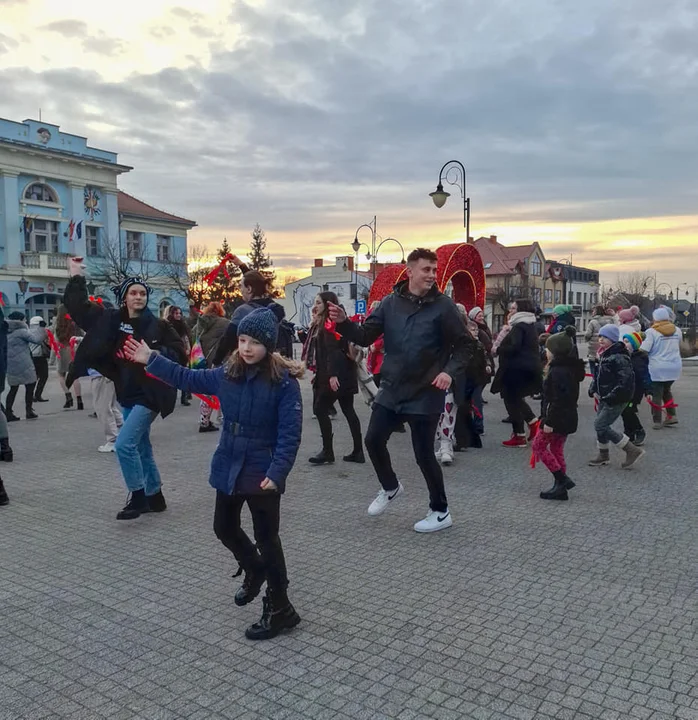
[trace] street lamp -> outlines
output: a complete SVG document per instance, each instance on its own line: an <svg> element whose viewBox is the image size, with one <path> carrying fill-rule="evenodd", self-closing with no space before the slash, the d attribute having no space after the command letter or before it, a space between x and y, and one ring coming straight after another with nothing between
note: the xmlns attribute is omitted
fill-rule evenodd
<svg viewBox="0 0 698 720"><path fill-rule="evenodd" d="M29 284L29 283L24 276L23 274L18 282L18 284L19 290L22 297L26 294Z"/></svg>
<svg viewBox="0 0 698 720"><path fill-rule="evenodd" d="M444 164L440 172L437 186L435 191L429 194L437 208L442 208L450 195L443 187L444 180L449 184L460 188L461 194L464 204L464 226L466 230L466 242L470 241L470 199L467 195L466 186L466 171L464 166L460 161L452 160Z"/></svg>
<svg viewBox="0 0 698 720"><path fill-rule="evenodd" d="M358 240L358 233L364 228L368 228L371 232L372 237L371 248L371 255L375 257L376 238L377 226L377 217L374 215L372 222L367 224L363 224L358 227L355 233L355 238L352 244L352 247L357 255L362 243ZM375 263L374 261L373 274L373 280L375 280ZM358 293L358 285L357 287L357 295ZM358 281L358 274L357 276L357 283Z"/></svg>

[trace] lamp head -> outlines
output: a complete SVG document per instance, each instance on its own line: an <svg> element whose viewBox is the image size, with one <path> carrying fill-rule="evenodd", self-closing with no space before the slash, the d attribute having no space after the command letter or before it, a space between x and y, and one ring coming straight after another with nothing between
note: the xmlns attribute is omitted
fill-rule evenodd
<svg viewBox="0 0 698 720"><path fill-rule="evenodd" d="M429 194L437 208L442 208L450 194L444 190L441 182L439 182L435 191Z"/></svg>
<svg viewBox="0 0 698 720"><path fill-rule="evenodd" d="M352 248L355 253L358 253L361 244L360 243L357 236L354 240L352 243Z"/></svg>
<svg viewBox="0 0 698 720"><path fill-rule="evenodd" d="M20 292L20 293L24 295L27 291L29 284L29 283L23 275L22 275L21 279L18 281L18 285Z"/></svg>

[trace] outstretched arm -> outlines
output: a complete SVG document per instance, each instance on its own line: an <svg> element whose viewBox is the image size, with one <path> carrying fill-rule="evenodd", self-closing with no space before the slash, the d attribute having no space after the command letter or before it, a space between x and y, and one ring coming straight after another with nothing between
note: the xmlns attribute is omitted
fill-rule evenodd
<svg viewBox="0 0 698 720"><path fill-rule="evenodd" d="M346 314L342 308L328 301L329 315L331 320L337 323L337 331L349 341L363 347L368 347L378 339L384 332L384 302L367 318L362 326L355 324L348 320Z"/></svg>
<svg viewBox="0 0 698 720"><path fill-rule="evenodd" d="M102 306L90 302L87 289L85 276L79 275L74 275L68 282L64 294L63 301L71 317L78 326L84 331L88 331L94 326L102 320L105 310Z"/></svg>

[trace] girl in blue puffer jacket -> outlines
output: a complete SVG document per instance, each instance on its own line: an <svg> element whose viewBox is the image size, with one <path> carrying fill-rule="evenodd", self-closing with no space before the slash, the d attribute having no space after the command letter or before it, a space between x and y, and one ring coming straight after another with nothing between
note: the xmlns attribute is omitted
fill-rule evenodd
<svg viewBox="0 0 698 720"><path fill-rule="evenodd" d="M224 366L209 370L190 370L168 360L150 349L145 342L128 341L125 352L134 361L145 364L148 373L181 390L219 397L225 422L220 440L211 463L210 484L217 490L213 530L221 542L233 553L245 575L242 586L235 596L235 604L245 606L258 595L265 580L267 584L261 620L245 630L248 639L268 639L301 622L287 595L288 583L285 560L279 534L280 498L285 489L285 481L293 466L301 440L302 420L302 402L298 378L303 374L303 367L275 353L279 323L272 311L259 308L248 315L238 324L238 348ZM256 547L242 529L240 522L241 510L246 501L252 516Z"/></svg>

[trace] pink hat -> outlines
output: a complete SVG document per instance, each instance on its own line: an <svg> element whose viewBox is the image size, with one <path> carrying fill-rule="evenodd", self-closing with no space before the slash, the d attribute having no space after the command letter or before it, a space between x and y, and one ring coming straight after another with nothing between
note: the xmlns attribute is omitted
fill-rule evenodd
<svg viewBox="0 0 698 720"><path fill-rule="evenodd" d="M630 323L637 318L640 312L638 306L634 305L628 309L621 310L618 314L620 320L622 324Z"/></svg>

